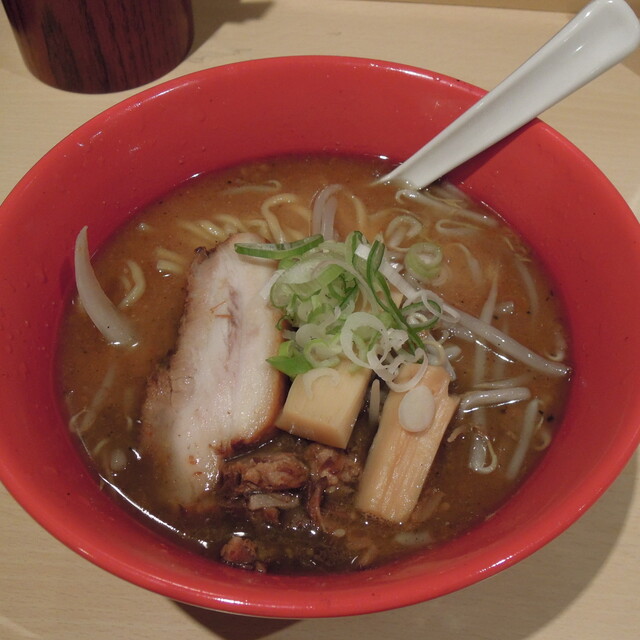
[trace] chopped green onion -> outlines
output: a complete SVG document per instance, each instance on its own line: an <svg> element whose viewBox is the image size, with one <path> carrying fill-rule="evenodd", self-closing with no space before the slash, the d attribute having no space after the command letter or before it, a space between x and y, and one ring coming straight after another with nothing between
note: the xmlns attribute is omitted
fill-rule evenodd
<svg viewBox="0 0 640 640"><path fill-rule="evenodd" d="M302 354L298 354L292 357L278 356L267 358L267 362L290 378L294 378L298 375L305 373L314 367L306 360Z"/></svg>
<svg viewBox="0 0 640 640"><path fill-rule="evenodd" d="M412 349L422 349L424 352L424 345L419 335L418 330L410 325L400 311L394 301L389 287L385 279L381 274L377 274L378 283L383 293L386 305L385 307L380 301L381 306L389 313L399 326L406 330L411 344Z"/></svg>
<svg viewBox="0 0 640 640"><path fill-rule="evenodd" d="M413 303L403 306L400 310L407 322L418 332L432 329L439 321L442 315L442 308L440 304L434 300L425 296L421 296L421 301Z"/></svg>
<svg viewBox="0 0 640 640"><path fill-rule="evenodd" d="M290 329L291 339L283 342L277 354L267 360L270 364L292 378L315 368L336 366L345 357L356 365L371 368L385 380L392 380L403 362L425 361L426 349L420 332L431 329L439 320L442 310L436 302L422 297L415 299L415 288L385 259L386 247L379 237L370 244L360 231L353 231L341 242L331 240L323 241L321 236L316 235L297 242L271 245L235 245L238 253L279 260L278 271L269 291L271 304L283 312L278 327ZM391 293L399 287L404 296L411 294L411 304L400 308ZM413 254L416 259L423 257L425 243L419 243Z"/></svg>
<svg viewBox="0 0 640 640"><path fill-rule="evenodd" d="M410 326L393 299L390 288L386 279L380 272L380 268L384 259L385 245L376 239L370 249L367 259L366 267L367 281L372 290L379 288L382 294L382 299L379 294L376 297L378 303L396 322L396 324L406 330L410 341L413 348L420 348L424 350L424 346L415 328Z"/></svg>
<svg viewBox="0 0 640 640"><path fill-rule="evenodd" d="M313 368L326 367L334 367L340 362L337 351L321 339L316 338L308 341L303 348L303 354L306 360L311 364Z"/></svg>
<svg viewBox="0 0 640 640"><path fill-rule="evenodd" d="M425 282L434 279L439 274L442 261L442 250L439 245L432 242L422 242L412 245L409 249L405 257L405 266L412 275L422 282Z"/></svg>
<svg viewBox="0 0 640 640"><path fill-rule="evenodd" d="M313 368L313 366L296 347L294 343L290 341L286 341L281 344L277 355L266 359L272 366L291 378L301 374L305 373Z"/></svg>
<svg viewBox="0 0 640 640"><path fill-rule="evenodd" d="M254 257L277 260L281 260L302 255L322 243L324 239L320 233L300 240L288 243L269 244L253 243L235 243L235 249L237 253Z"/></svg>
<svg viewBox="0 0 640 640"><path fill-rule="evenodd" d="M346 253L345 257L348 262L353 265L356 266L357 251L358 247L366 243L363 234L359 231L352 231L347 237L345 244Z"/></svg>
<svg viewBox="0 0 640 640"><path fill-rule="evenodd" d="M333 282L343 274L344 270L337 265L333 264L329 264L319 272L317 276L312 280L299 283L291 283L290 286L293 292L303 299L308 298L326 289Z"/></svg>

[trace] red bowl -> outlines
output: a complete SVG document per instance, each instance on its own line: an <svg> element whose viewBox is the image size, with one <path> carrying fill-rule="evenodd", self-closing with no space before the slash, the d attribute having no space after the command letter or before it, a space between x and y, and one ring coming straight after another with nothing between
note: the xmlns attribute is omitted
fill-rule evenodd
<svg viewBox="0 0 640 640"><path fill-rule="evenodd" d="M150 531L101 491L76 450L60 411L54 384L54 358L59 321L72 281L72 246L80 228L89 223L93 242L100 243L134 212L192 176L257 157L294 152L330 152L406 158L485 93L480 89L432 72L380 61L327 57L302 57L253 61L206 70L154 87L104 112L64 139L24 177L0 208L0 341L4 344L0 388L0 478L12 494L41 525L81 555L122 578L182 602L227 612L296 618L360 614L413 604L462 588L521 560L564 530L595 501L619 473L640 440L640 333L636 330L640 316L640 226L620 195L584 154L538 120L452 173L449 178L474 197L491 205L529 241L549 269L567 309L574 350L575 371L565 421L543 461L514 497L491 519L451 543L377 569L344 575L293 577L254 574L207 561Z"/></svg>

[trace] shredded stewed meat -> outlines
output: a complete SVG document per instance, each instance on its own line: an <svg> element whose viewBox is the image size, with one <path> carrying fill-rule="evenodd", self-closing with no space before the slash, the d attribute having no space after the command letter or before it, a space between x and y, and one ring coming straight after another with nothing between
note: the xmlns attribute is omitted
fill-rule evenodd
<svg viewBox="0 0 640 640"><path fill-rule="evenodd" d="M300 488L307 482L309 475L309 468L294 453L281 452L270 454L256 455L235 460L225 464L222 470L222 491L227 494L244 495L257 492L265 493Z"/></svg>

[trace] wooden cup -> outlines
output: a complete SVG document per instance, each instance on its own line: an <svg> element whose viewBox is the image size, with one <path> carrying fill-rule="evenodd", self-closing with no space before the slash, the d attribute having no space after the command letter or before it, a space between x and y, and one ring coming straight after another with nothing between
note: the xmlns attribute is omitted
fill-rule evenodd
<svg viewBox="0 0 640 640"><path fill-rule="evenodd" d="M193 38L193 20L191 0L2 0L25 63L34 76L47 84L64 90L85 93L106 93L130 89L147 83L169 72L185 58L191 46Z"/></svg>

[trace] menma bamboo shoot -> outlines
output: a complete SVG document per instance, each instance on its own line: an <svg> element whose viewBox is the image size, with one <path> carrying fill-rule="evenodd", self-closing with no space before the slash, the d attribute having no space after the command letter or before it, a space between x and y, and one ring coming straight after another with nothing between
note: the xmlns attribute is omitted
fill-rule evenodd
<svg viewBox="0 0 640 640"><path fill-rule="evenodd" d="M362 406L371 375L371 370L355 366L349 361L344 360L337 367L326 369L313 369L296 377L290 389L280 416L276 419L276 426L294 435L334 447L346 448L357 418Z"/></svg>
<svg viewBox="0 0 640 640"><path fill-rule="evenodd" d="M399 414L400 405L407 392L390 392L384 404L378 430L366 461L356 498L356 507L361 511L394 522L403 522L408 519L416 505L445 431L458 405L458 397L448 395L450 376L443 367L430 365L418 385L425 385L433 396L435 403L433 418L430 424L423 431L411 432L402 426ZM406 364L400 372L398 381L408 380L416 373L418 365Z"/></svg>

